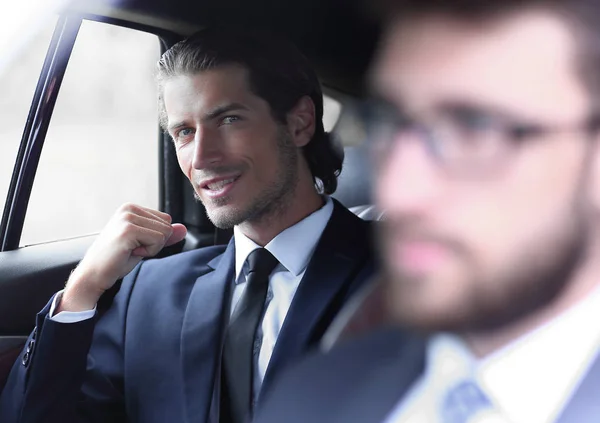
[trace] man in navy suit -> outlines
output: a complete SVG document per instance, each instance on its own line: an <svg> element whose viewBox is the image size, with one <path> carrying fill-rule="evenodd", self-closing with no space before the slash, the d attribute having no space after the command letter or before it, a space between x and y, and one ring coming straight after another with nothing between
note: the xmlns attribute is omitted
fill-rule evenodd
<svg viewBox="0 0 600 423"><path fill-rule="evenodd" d="M373 87L379 98L366 108L372 152L376 163L376 203L386 215L379 238L383 266L382 289L389 306L391 327L348 342L287 372L267 393L255 423L353 423L448 422L579 423L600 421L600 13L598 0L400 0L385 2L386 31L373 67ZM361 322L360 312L350 322Z"/></svg>
<svg viewBox="0 0 600 423"><path fill-rule="evenodd" d="M169 49L158 63L161 123L172 137L182 171L190 181L210 220L219 228L234 228L234 237L228 246L205 248L161 259L140 260L156 255L163 247L182 240L187 230L164 213L131 204L123 206L110 221L71 276L64 290L55 296L37 318L37 325L12 371L0 403L1 422L140 422L241 422L251 414L262 388L286 365L317 343L344 301L371 276L373 266L369 243L369 226L327 195L335 191L343 159L322 126L323 98L317 76L305 58L288 42L258 33L215 30L205 30ZM99 320L94 314L99 297L124 276L121 288L109 310Z"/></svg>

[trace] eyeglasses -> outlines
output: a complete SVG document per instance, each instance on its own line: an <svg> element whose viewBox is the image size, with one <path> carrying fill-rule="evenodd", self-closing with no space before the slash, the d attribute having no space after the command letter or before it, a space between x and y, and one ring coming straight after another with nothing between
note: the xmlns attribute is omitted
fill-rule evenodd
<svg viewBox="0 0 600 423"><path fill-rule="evenodd" d="M479 169L486 169L499 165L524 144L556 133L583 133L591 136L600 129L600 115L595 115L578 124L561 126L527 122L521 119L517 119L469 105L452 104L446 106L429 119L419 121L404 113L397 107L384 102L372 101L360 106L360 118L368 140L377 158L385 157L398 142L410 138L417 139L423 143L431 158L440 165L450 170L467 171Z"/></svg>

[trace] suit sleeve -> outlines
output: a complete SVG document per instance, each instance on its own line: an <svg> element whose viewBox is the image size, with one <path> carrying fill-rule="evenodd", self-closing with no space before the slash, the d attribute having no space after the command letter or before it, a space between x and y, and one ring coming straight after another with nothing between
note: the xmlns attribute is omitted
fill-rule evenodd
<svg viewBox="0 0 600 423"><path fill-rule="evenodd" d="M14 366L0 398L0 423L85 423L126 423L123 389L123 359L125 324L130 295L141 264L125 278L109 310L102 317L67 324L54 321L48 316L53 299L37 316L36 326Z"/></svg>

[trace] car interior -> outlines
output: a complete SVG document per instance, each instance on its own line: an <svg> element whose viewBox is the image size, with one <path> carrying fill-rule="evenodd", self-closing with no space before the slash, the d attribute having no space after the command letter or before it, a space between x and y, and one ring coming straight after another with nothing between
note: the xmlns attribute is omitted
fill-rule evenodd
<svg viewBox="0 0 600 423"><path fill-rule="evenodd" d="M370 17L363 3L346 0L227 0L78 0L64 5L60 12L39 78L21 140L0 224L0 390L34 323L36 313L42 309L52 295L63 287L70 273L94 240L94 235L24 246L19 243L39 160L44 154L44 140L73 46L82 20L90 20L151 33L159 37L162 51L201 28L218 25L265 27L292 40L312 62L317 70L326 94L341 104L343 116L345 107L365 95L368 65L377 43L379 27ZM156 129L159 148L158 175L160 209L170 214L175 222L183 222L189 230L186 240L161 251L162 256L211 245L227 243L233 232L216 229L207 218L201 204L194 199L192 188L180 171L170 138L159 129L157 116ZM363 219L376 220L382 216L372 205L369 187L369 161L360 133L345 125L342 117L333 130L346 152L337 192L333 196ZM119 286L104 297L98 310L106 309ZM53 219L50 211L47 219Z"/></svg>

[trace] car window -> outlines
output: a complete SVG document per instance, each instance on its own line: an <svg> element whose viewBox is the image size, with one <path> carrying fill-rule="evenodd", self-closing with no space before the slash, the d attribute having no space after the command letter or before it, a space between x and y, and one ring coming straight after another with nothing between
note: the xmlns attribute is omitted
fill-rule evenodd
<svg viewBox="0 0 600 423"><path fill-rule="evenodd" d="M38 167L25 220L20 246L81 236L98 232L122 203L133 202L147 207L158 208L159 194L159 153L156 85L154 81L155 64L161 54L157 36L139 31L84 19L75 44L58 97Z"/></svg>
<svg viewBox="0 0 600 423"><path fill-rule="evenodd" d="M2 214L19 146L40 73L57 21L56 17L48 20L38 27L38 31L25 34L17 45L4 43L0 51L1 56L0 65L0 126L0 215Z"/></svg>

